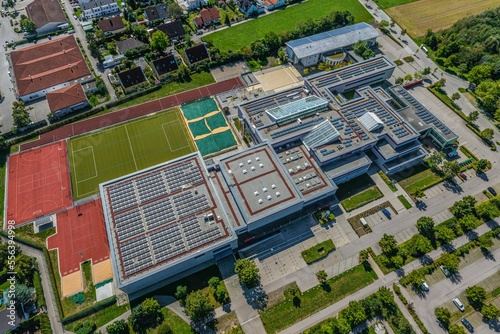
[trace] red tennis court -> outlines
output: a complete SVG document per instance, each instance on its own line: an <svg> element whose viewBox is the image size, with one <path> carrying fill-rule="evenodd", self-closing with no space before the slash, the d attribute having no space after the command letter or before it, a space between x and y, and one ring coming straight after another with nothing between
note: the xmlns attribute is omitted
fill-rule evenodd
<svg viewBox="0 0 500 334"><path fill-rule="evenodd" d="M96 200L89 203L75 207L67 211L57 214L56 227L56 234L47 239L47 245L48 249L58 249L59 270L62 277L74 272L80 270L80 263L91 260L94 265L109 258L109 248L104 218L100 200Z"/></svg>
<svg viewBox="0 0 500 334"><path fill-rule="evenodd" d="M66 141L61 141L56 143L27 151L10 156L8 162L8 186L7 219L15 221L15 225L21 224L71 206L72 202L67 156Z"/></svg>

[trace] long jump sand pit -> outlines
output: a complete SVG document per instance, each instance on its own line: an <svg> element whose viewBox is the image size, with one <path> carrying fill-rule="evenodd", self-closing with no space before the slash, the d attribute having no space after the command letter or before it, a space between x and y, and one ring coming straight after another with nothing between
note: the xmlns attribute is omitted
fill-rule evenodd
<svg viewBox="0 0 500 334"><path fill-rule="evenodd" d="M264 91L273 91L278 92L290 88L294 87L299 86L303 83L303 79L299 72L292 66L288 66L284 67L275 67L267 70L254 72L253 74L260 83Z"/></svg>
<svg viewBox="0 0 500 334"><path fill-rule="evenodd" d="M64 276L61 277L61 284L62 296L65 297L73 295L83 290L83 282L81 273L81 269L68 275Z"/></svg>
<svg viewBox="0 0 500 334"><path fill-rule="evenodd" d="M488 9L496 7L500 5L500 0L421 0L394 7L384 10L404 29L406 29L408 34L414 38L424 36L426 32L429 28L436 32L450 27L459 19L478 14Z"/></svg>

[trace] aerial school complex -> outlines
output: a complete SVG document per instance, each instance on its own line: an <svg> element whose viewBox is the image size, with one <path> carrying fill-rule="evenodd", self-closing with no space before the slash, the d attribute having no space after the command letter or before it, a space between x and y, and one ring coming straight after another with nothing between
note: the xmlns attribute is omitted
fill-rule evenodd
<svg viewBox="0 0 500 334"><path fill-rule="evenodd" d="M396 173L422 162L427 154L420 141L424 137L429 137L442 148L454 143L458 137L401 86L379 85L392 75L396 65L384 55L329 71L309 76L301 84L238 104L237 111L242 127L256 145L246 148L241 148L214 100L206 100L197 107L192 105L160 112L87 134L13 155L9 159L7 209L6 219L15 220L17 225L33 223L38 229L49 223L57 227L57 233L48 240L49 248L58 249L61 276L78 273L78 262L92 260L93 266L105 263L116 287L131 295L159 282L165 284L191 270L231 254L238 246L238 238L246 238L256 232L288 221L304 208L322 201L331 202L339 185L367 172L374 162L387 174ZM78 213L85 204L92 207L92 230L109 245L103 255L82 242L73 243L82 250L65 251L66 244L54 241L61 232L60 228L75 210L73 225L67 231L68 239L78 239ZM55 198L36 197L41 188ZM36 164L49 164L49 169L33 164L34 154L46 159L36 159ZM25 172L45 169L26 178ZM77 262L76 266L61 265L63 261ZM79 291L77 286L69 289L65 295ZM61 159L53 159L52 154L59 154ZM75 251L82 256L76 260ZM175 123L175 132L169 126Z"/></svg>

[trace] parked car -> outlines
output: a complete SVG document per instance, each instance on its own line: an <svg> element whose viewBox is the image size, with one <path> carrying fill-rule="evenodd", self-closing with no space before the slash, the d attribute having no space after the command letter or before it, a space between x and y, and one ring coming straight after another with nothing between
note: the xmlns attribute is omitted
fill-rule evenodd
<svg viewBox="0 0 500 334"><path fill-rule="evenodd" d="M456 150L454 150L448 153L448 157L452 158L458 156L458 154Z"/></svg>
<svg viewBox="0 0 500 334"><path fill-rule="evenodd" d="M441 264L439 268L442 270L442 271L446 277L449 277L450 275L450 273L448 269L444 268L443 264L442 266Z"/></svg>
<svg viewBox="0 0 500 334"><path fill-rule="evenodd" d="M384 215L389 219L391 219L391 215L390 211L386 208L382 208L382 210L381 210Z"/></svg>
<svg viewBox="0 0 500 334"><path fill-rule="evenodd" d="M466 327L469 332L472 333L474 332L474 328L470 322L465 318L462 318L461 321L464 326L465 327Z"/></svg>
<svg viewBox="0 0 500 334"><path fill-rule="evenodd" d="M429 287L427 283L423 280L422 281L422 286L423 290L428 292L429 291Z"/></svg>
<svg viewBox="0 0 500 334"><path fill-rule="evenodd" d="M497 196L497 194L496 190L492 187L488 187L487 189L493 196Z"/></svg>
<svg viewBox="0 0 500 334"><path fill-rule="evenodd" d="M465 308L461 301L457 298L455 298L454 297L453 302L461 312L464 312L465 310Z"/></svg>
<svg viewBox="0 0 500 334"><path fill-rule="evenodd" d="M467 180L467 178L466 174L462 173L464 172L459 172L458 175L465 180Z"/></svg>

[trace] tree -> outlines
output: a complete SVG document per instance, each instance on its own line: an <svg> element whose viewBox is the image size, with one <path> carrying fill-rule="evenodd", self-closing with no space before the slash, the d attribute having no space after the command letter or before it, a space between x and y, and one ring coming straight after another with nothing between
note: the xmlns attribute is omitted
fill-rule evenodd
<svg viewBox="0 0 500 334"><path fill-rule="evenodd" d="M494 305L490 303L490 304L485 305L481 308L481 312L486 320L497 320L500 316L500 310Z"/></svg>
<svg viewBox="0 0 500 334"><path fill-rule="evenodd" d="M187 286L184 286L180 285L176 287L175 297L179 300L179 301L184 302L185 299L187 295Z"/></svg>
<svg viewBox="0 0 500 334"><path fill-rule="evenodd" d="M178 19L182 17L183 15L183 11L179 4L175 1L169 4L167 8L168 10L169 15L175 19Z"/></svg>
<svg viewBox="0 0 500 334"><path fill-rule="evenodd" d="M454 254L448 253L444 253L446 254L442 255L440 261L444 268L448 270L449 272L453 274L453 273L457 272L459 264L460 264L460 259Z"/></svg>
<svg viewBox="0 0 500 334"><path fill-rule="evenodd" d="M410 249L412 256L416 257L421 256L432 250L433 248L430 241L425 237L424 236L419 234L420 235L416 235L411 239L411 243L408 245Z"/></svg>
<svg viewBox="0 0 500 334"><path fill-rule="evenodd" d="M165 322L160 325L159 326L156 331L156 334L172 334L174 333L172 329L168 323Z"/></svg>
<svg viewBox="0 0 500 334"><path fill-rule="evenodd" d="M489 128L483 129L480 133L481 138L487 140L491 140L493 138L494 134L494 133L493 129Z"/></svg>
<svg viewBox="0 0 500 334"><path fill-rule="evenodd" d="M433 240L435 239L435 228L434 230L435 224L433 218L424 216L425 217L418 218L416 227L420 234L432 241Z"/></svg>
<svg viewBox="0 0 500 334"><path fill-rule="evenodd" d="M360 263L367 262L369 258L369 252L366 250L361 250L359 255L359 259Z"/></svg>
<svg viewBox="0 0 500 334"><path fill-rule="evenodd" d="M267 45L261 40L257 40L251 44L251 49L254 56L259 59L262 59L266 57L269 51L269 49Z"/></svg>
<svg viewBox="0 0 500 334"><path fill-rule="evenodd" d="M479 116L479 112L477 111L473 111L467 116L470 123L474 123L478 118Z"/></svg>
<svg viewBox="0 0 500 334"><path fill-rule="evenodd" d="M487 293L485 289L479 286L474 285L469 287L465 289L465 294L471 305L475 307L480 308L487 297Z"/></svg>
<svg viewBox="0 0 500 334"><path fill-rule="evenodd" d="M454 101L460 99L460 94L457 92L456 92L451 95L451 99Z"/></svg>
<svg viewBox="0 0 500 334"><path fill-rule="evenodd" d="M481 250L485 250L488 251L488 249L494 245L494 243L491 237L485 236L479 238L479 245L481 249Z"/></svg>
<svg viewBox="0 0 500 334"><path fill-rule="evenodd" d="M367 319L363 305L360 301L350 301L348 307L343 310L340 312L341 316L347 320L351 326L351 327L355 327L367 320Z"/></svg>
<svg viewBox="0 0 500 334"><path fill-rule="evenodd" d="M396 77L395 83L398 85L400 85L404 83L404 78L400 77L398 77L397 79Z"/></svg>
<svg viewBox="0 0 500 334"><path fill-rule="evenodd" d="M24 254L20 254L16 257L15 270L14 270L17 274L17 280L22 283L25 284L32 282L33 274L33 260L31 257Z"/></svg>
<svg viewBox="0 0 500 334"><path fill-rule="evenodd" d="M132 29L134 36L139 40L145 43L148 43L149 37L149 35L145 26L141 24L136 24L138 25L134 25Z"/></svg>
<svg viewBox="0 0 500 334"><path fill-rule="evenodd" d="M460 326L456 324L455 324L448 326L448 334L466 334L464 327Z"/></svg>
<svg viewBox="0 0 500 334"><path fill-rule="evenodd" d="M426 196L424 191L422 189L418 189L414 194L414 196L417 200L417 202L419 201Z"/></svg>
<svg viewBox="0 0 500 334"><path fill-rule="evenodd" d="M75 334L91 334L95 332L96 326L95 322L93 322L89 320L85 320L85 321L77 323L74 330L75 330Z"/></svg>
<svg viewBox="0 0 500 334"><path fill-rule="evenodd" d="M275 54L281 46L281 41L280 37L274 32L272 31L270 32L265 34L264 37L264 42L269 50L272 54Z"/></svg>
<svg viewBox="0 0 500 334"><path fill-rule="evenodd" d="M163 321L163 314L160 305L155 299L149 298L143 301L139 306L133 309L131 314L128 319L128 321L134 331L139 332L144 332L148 328L154 328L158 324Z"/></svg>
<svg viewBox="0 0 500 334"><path fill-rule="evenodd" d="M119 320L117 321L116 321L106 327L106 330L108 334L129 334L130 330L126 321L124 320Z"/></svg>
<svg viewBox="0 0 500 334"><path fill-rule="evenodd" d="M22 30L27 32L30 34L35 34L36 32L36 25L33 21L28 18L23 18L22 20L21 18L20 25Z"/></svg>
<svg viewBox="0 0 500 334"><path fill-rule="evenodd" d="M470 214L463 217L459 220L459 223L463 231L466 232L473 230L477 227L478 221L478 220L476 217L476 216Z"/></svg>
<svg viewBox="0 0 500 334"><path fill-rule="evenodd" d="M492 72L492 68L490 65L484 64L486 65L477 65L475 66L469 71L468 76L469 81L473 83L478 84L483 81L489 78L490 78Z"/></svg>
<svg viewBox="0 0 500 334"><path fill-rule="evenodd" d="M443 152L435 150L427 157L426 161L430 168L434 170L438 170L440 165L443 163L445 155Z"/></svg>
<svg viewBox="0 0 500 334"><path fill-rule="evenodd" d="M404 265L404 260L402 256L401 255L397 255L390 258L390 259L394 267L395 268L399 269L400 268Z"/></svg>
<svg viewBox="0 0 500 334"><path fill-rule="evenodd" d="M208 295L199 290L191 292L186 298L185 307L186 316L187 314L192 320L196 322L201 320L207 317L213 312L214 308L212 304L210 303L210 299Z"/></svg>
<svg viewBox="0 0 500 334"><path fill-rule="evenodd" d="M434 310L434 313L438 321L440 321L444 328L448 328L449 324L450 324L451 312L450 310L444 307L439 307Z"/></svg>
<svg viewBox="0 0 500 334"><path fill-rule="evenodd" d="M409 73L405 75L404 80L410 82L411 82L413 78L412 74Z"/></svg>
<svg viewBox="0 0 500 334"><path fill-rule="evenodd" d="M226 287L222 284L221 284L216 288L215 293L215 299L222 304L223 303L228 299L228 293Z"/></svg>
<svg viewBox="0 0 500 334"><path fill-rule="evenodd" d="M476 163L476 167L479 172L481 172L485 170L488 166L488 160L484 159L479 159Z"/></svg>
<svg viewBox="0 0 500 334"><path fill-rule="evenodd" d="M445 244L450 242L451 241L455 238L455 234L453 230L450 228L446 226L438 226L440 227L436 228L436 237L440 242Z"/></svg>
<svg viewBox="0 0 500 334"><path fill-rule="evenodd" d="M163 31L159 30L156 30L152 35L151 39L150 46L152 50L155 50L161 54L163 54L164 50L168 47L170 43L168 37Z"/></svg>
<svg viewBox="0 0 500 334"><path fill-rule="evenodd" d="M240 283L244 284L250 287L257 285L260 281L260 277L259 270L256 265L255 262L249 259L245 258L246 259L240 259L236 261L234 271L238 276Z"/></svg>
<svg viewBox="0 0 500 334"><path fill-rule="evenodd" d="M476 215L475 206L477 202L476 199L472 196L468 195L470 196L465 196L463 199L458 201L454 203L450 210L455 217L460 218L466 215L471 214Z"/></svg>
<svg viewBox="0 0 500 334"><path fill-rule="evenodd" d="M15 124L17 128L21 128L25 127L31 123L31 120L29 115L25 108L24 102L22 101L14 101L13 104L13 110L12 115L14 123Z"/></svg>
<svg viewBox="0 0 500 334"><path fill-rule="evenodd" d="M218 286L220 282L220 279L219 278L214 276L215 277L210 278L208 282L208 284L211 288L215 290Z"/></svg>
<svg viewBox="0 0 500 334"><path fill-rule="evenodd" d="M460 170L461 167L457 161L445 161L442 166L442 171L445 177L446 178L450 179L454 177Z"/></svg>
<svg viewBox="0 0 500 334"><path fill-rule="evenodd" d="M431 74L431 69L430 67L426 67L422 70L422 74L424 75L428 75Z"/></svg>
<svg viewBox="0 0 500 334"><path fill-rule="evenodd" d="M326 283L328 276L326 272L327 271L321 270L317 272L316 275L319 281L322 285Z"/></svg>
<svg viewBox="0 0 500 334"><path fill-rule="evenodd" d="M397 250L397 242L394 236L392 235L384 234L380 241L379 240L379 245L381 248L383 253L384 253L388 255L393 254L398 251Z"/></svg>
<svg viewBox="0 0 500 334"><path fill-rule="evenodd" d="M371 58L376 55L375 54L369 47L367 42L362 40L360 40L354 44L353 48L354 52L365 59L367 59Z"/></svg>
<svg viewBox="0 0 500 334"><path fill-rule="evenodd" d="M383 21L380 21L379 27L383 32L383 29L387 30L387 29L390 25L391 24L387 21L385 20L381 20Z"/></svg>
<svg viewBox="0 0 500 334"><path fill-rule="evenodd" d="M15 287L15 300L17 304L22 305L26 304L27 302L31 300L34 292L33 289L23 284L16 284Z"/></svg>

